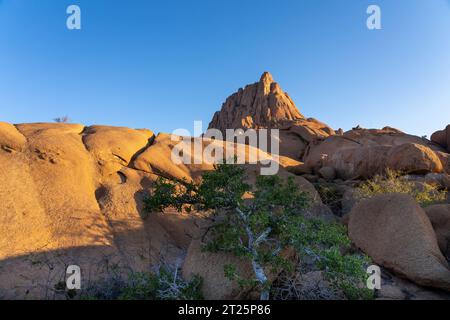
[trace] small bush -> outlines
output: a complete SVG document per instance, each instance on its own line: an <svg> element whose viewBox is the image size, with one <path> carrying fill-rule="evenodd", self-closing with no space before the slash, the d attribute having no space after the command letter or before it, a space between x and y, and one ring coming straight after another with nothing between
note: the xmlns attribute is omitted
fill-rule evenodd
<svg viewBox="0 0 450 320"><path fill-rule="evenodd" d="M59 117L52 119L55 121L53 122L60 123L69 123L70 121L69 117L68 116L62 116L64 117Z"/></svg>
<svg viewBox="0 0 450 320"><path fill-rule="evenodd" d="M375 292L367 288L366 283L369 276L366 272L366 268L370 263L370 259L366 256L358 254L342 254L338 247L332 247L332 248L320 250L318 254L321 258L318 263L318 267L326 272L327 279L336 287L341 290L349 300L366 300L373 299Z"/></svg>
<svg viewBox="0 0 450 320"><path fill-rule="evenodd" d="M297 221L290 221L286 228L285 232L293 234L294 232L296 241L293 243L303 258L302 261L306 261L305 256L312 260L312 267L316 267L320 270L324 271L327 279L335 287L343 291L348 299L369 299L373 298L373 291L367 289L366 284L369 275L366 273L366 269L370 262L369 258L358 253L350 253L351 246L351 242L347 235L345 226L338 223L331 223L318 219L305 219L298 216ZM311 268L311 266L302 265L304 269Z"/></svg>
<svg viewBox="0 0 450 320"><path fill-rule="evenodd" d="M419 185L414 182L401 179L401 174L391 170L387 170L385 176L379 175L361 184L357 189L356 195L358 200L370 198L380 194L391 193L402 193L411 195L417 202L423 206L426 206L437 203L442 203L446 201L447 193L432 185L425 183Z"/></svg>
<svg viewBox="0 0 450 320"><path fill-rule="evenodd" d="M86 300L198 300L203 299L201 292L202 279L196 275L191 281L184 281L179 275L179 270L173 271L165 267L161 267L156 273L140 272L131 272L126 280L118 278L110 279L96 284L92 286L82 295L81 299Z"/></svg>
<svg viewBox="0 0 450 320"><path fill-rule="evenodd" d="M202 281L200 277L195 277L189 282L185 281L179 277L178 272L173 273L163 267L156 274L144 273L132 273L129 278L128 284L124 287L119 299L124 300L198 300L203 298L200 292Z"/></svg>

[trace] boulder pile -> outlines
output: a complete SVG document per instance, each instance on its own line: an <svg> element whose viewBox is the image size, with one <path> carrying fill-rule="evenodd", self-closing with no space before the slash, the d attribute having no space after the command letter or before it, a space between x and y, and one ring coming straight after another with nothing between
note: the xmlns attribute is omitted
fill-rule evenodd
<svg viewBox="0 0 450 320"><path fill-rule="evenodd" d="M150 266L167 264L179 267L187 280L197 273L204 279L203 294L210 299L252 298L252 292L245 292L224 277L223 266L233 260L244 276L251 269L247 263L225 254L206 253L201 250L201 240L209 226L208 213L193 211L190 215L169 210L162 214L144 212L144 200L159 177L198 182L206 171L214 170L214 164L202 161L203 155L190 148L183 149L183 158L191 160L184 163L175 163L172 158L173 149L183 140L190 145L238 150L239 158L248 159L255 147L218 139L177 137L167 134L121 127L59 123L10 124L0 121L0 235L0 299L65 299L64 293L56 289L64 279L66 265L79 264L89 281L96 281L114 269L125 275L132 271L149 271ZM258 82L240 89L226 100L220 111L216 112L209 126L225 134L227 129L279 130L280 154L278 175L285 179L291 177L312 199L310 215L347 224L349 236L355 247L369 255L373 262L405 280L394 278L379 292L379 297L401 299L412 297L449 297L428 288L450 292L450 206L448 201L423 208L409 194L380 194L370 199L356 199L356 187L365 180L384 173L389 169L399 172L403 181L413 181L419 187L430 185L440 192L450 189L450 126L433 134L431 140L404 133L395 128L371 129L356 127L349 131L335 130L316 119L303 116L287 93L283 91L267 71ZM262 164L244 164L248 181L254 184ZM256 150L262 159L274 161L270 150ZM311 284L321 282L321 272L310 272ZM414 282L414 289L406 289L405 281ZM270 280L275 280L278 274L270 274ZM298 279L308 279L308 275L300 275ZM342 213L348 213L341 221Z"/></svg>

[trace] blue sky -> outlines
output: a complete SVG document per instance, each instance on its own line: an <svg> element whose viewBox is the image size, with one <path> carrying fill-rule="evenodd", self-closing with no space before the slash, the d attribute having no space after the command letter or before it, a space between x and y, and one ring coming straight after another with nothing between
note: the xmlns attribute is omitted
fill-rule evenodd
<svg viewBox="0 0 450 320"><path fill-rule="evenodd" d="M388 125L419 135L428 135L450 123L450 1L446 0L229 0L166 0L162 1L142 0L0 0L0 120L14 123L48 121L58 116L68 115L74 122L86 124L110 124L170 132L177 128L193 129L193 120L203 120L205 127L227 96L246 84L256 82L264 70L270 71L284 90L288 92L304 115L322 120L335 128L349 129L359 124L364 127L381 127ZM66 8L72 4L80 5L82 12L82 31L69 31L66 27ZM369 4L378 4L382 11L382 30L369 31L366 27L366 9Z"/></svg>

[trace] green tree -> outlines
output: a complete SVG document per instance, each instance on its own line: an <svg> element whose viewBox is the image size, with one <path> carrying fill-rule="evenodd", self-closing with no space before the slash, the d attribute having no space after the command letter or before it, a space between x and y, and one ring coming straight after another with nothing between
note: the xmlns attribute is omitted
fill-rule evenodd
<svg viewBox="0 0 450 320"><path fill-rule="evenodd" d="M180 212L184 210L189 212L193 209L211 212L220 218L211 228L213 236L211 241L207 243L205 249L212 252L230 252L238 256L249 257L253 268L254 279L239 279L234 266L226 266L224 274L231 279L236 279L242 284L252 284L261 286L261 300L269 299L269 285L265 267L277 268L281 266L289 267L289 262L281 257L280 253L288 246L294 244L294 239L285 234L288 225L308 207L309 203L308 195L300 190L291 177L286 182L277 176L258 176L254 188L245 182L245 172L243 167L232 165L222 164L216 166L216 170L205 173L200 184L163 179L158 180L150 197L145 202L147 212L162 211L168 207L174 207Z"/></svg>
<svg viewBox="0 0 450 320"><path fill-rule="evenodd" d="M205 173L201 183L197 184L178 180L159 179L155 184L152 193L145 201L146 212L164 211L167 207L175 207L179 212L195 210L211 212L216 219L210 229L210 235L204 249L211 252L228 252L240 257L247 257L253 266L253 278L245 279L238 275L236 267L232 265L226 265L224 269L225 276L236 281L243 286L259 286L261 290L261 300L269 300L270 287L266 270L275 271L281 268L291 272L293 265L280 254L287 248L295 248L301 256L307 255L312 258L319 269L324 270L334 285L343 291L351 299L369 298L373 293L364 288L366 278L365 267L369 260L357 254L341 254L341 250L348 251L352 242L347 236L345 227L337 223L330 223L317 219L306 218L304 214L311 204L309 195L301 190L292 177L284 180L277 176L258 176L253 187L245 182L245 170L242 166L222 164L216 166L214 171Z"/></svg>

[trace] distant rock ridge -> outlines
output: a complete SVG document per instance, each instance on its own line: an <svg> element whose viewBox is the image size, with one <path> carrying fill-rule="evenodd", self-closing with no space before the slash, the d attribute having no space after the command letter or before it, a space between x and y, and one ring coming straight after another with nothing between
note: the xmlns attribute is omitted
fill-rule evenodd
<svg viewBox="0 0 450 320"><path fill-rule="evenodd" d="M269 72L264 72L259 82L248 85L244 88L240 88L238 91L227 98L220 111L216 112L208 128L215 128L225 133L225 129L244 129L275 128L279 127L281 122L305 119L303 115L300 113L295 104L288 94L284 92Z"/></svg>

